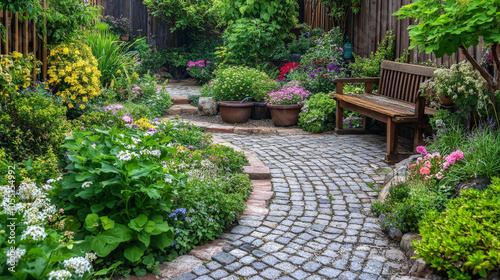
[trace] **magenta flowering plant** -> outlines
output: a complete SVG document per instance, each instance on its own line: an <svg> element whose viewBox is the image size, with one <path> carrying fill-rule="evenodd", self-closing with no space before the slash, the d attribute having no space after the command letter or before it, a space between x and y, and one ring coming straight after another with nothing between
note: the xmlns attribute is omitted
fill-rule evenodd
<svg viewBox="0 0 500 280"><path fill-rule="evenodd" d="M189 61L188 63L188 67L186 70L189 72L190 76L194 78L197 83L203 84L207 83L214 77L213 72L212 65L213 65L211 61L199 60L195 62L193 61Z"/></svg>
<svg viewBox="0 0 500 280"><path fill-rule="evenodd" d="M464 159L464 155L462 151L458 150L444 157L438 152L431 154L427 152L426 148L422 146L417 146L416 151L423 156L418 158L416 163L409 165L409 178L417 180L421 180L428 181L434 179L441 180L443 177L445 172L451 165Z"/></svg>
<svg viewBox="0 0 500 280"><path fill-rule="evenodd" d="M300 88L294 87L289 88L284 88L274 92L269 93L265 99L267 105L301 105L305 104L307 100L311 93L308 91Z"/></svg>

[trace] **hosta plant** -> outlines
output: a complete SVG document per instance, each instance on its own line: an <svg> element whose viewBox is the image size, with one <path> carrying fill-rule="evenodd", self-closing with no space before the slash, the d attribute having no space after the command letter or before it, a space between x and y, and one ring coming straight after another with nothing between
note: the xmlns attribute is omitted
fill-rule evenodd
<svg viewBox="0 0 500 280"><path fill-rule="evenodd" d="M64 146L67 150L67 160L69 164L65 168L68 172L64 177L59 195L66 208L83 226L78 229L77 237L85 239L84 248L95 252L100 257L107 257L108 264L120 262L136 267L135 272L140 275L145 274L146 269L158 273L156 257L158 253L166 251L173 242L174 233L173 229L166 220L171 210L172 198L176 190L183 185L184 177L164 169L162 163L171 160L178 150L167 145L172 138L155 129L144 131L134 128L133 120L125 115L122 119L123 126L119 124L106 131L96 128L76 131L66 139Z"/></svg>

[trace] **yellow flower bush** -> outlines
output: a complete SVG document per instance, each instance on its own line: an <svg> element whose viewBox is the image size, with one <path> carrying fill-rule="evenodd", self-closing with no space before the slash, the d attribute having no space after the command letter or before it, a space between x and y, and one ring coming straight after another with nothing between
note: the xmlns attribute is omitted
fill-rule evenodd
<svg viewBox="0 0 500 280"><path fill-rule="evenodd" d="M49 78L48 82L50 86L54 88L56 95L61 96L69 108L73 108L77 106L81 109L85 109L85 103L101 94L100 80L101 74L98 68L98 64L89 47L79 42L61 44L52 50L49 57L49 67L48 72Z"/></svg>
<svg viewBox="0 0 500 280"><path fill-rule="evenodd" d="M139 126L140 129L144 131L150 129L155 129L155 127L151 124L150 124L148 119L146 118L141 118L134 123Z"/></svg>
<svg viewBox="0 0 500 280"><path fill-rule="evenodd" d="M17 52L13 52L8 55L0 55L0 92L2 101L10 95L21 89L27 88L31 85L32 73L34 67L36 67L35 71L39 72L39 68L40 62L36 60L32 53L25 55Z"/></svg>

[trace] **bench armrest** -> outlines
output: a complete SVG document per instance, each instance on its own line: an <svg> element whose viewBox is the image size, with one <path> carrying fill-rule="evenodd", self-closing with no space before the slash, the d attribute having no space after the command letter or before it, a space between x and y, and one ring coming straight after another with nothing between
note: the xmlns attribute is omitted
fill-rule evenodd
<svg viewBox="0 0 500 280"><path fill-rule="evenodd" d="M365 93L371 93L373 90L373 84L375 83L379 83L381 78L377 77L375 78L342 78L334 79L333 82L337 84L336 87L336 94L343 94L343 84L346 83L365 83Z"/></svg>

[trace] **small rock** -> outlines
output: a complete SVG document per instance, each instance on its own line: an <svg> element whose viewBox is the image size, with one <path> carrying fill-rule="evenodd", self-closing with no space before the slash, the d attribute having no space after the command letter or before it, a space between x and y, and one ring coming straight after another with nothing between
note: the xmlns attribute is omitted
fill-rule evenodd
<svg viewBox="0 0 500 280"><path fill-rule="evenodd" d="M401 240L400 245L401 248L405 254L407 258L410 258L414 256L415 255L415 251L412 244L413 240L417 240L419 241L422 239L421 238L418 234L414 233L406 233L408 234L404 234Z"/></svg>
<svg viewBox="0 0 500 280"><path fill-rule="evenodd" d="M191 272L194 269L198 267L203 264L203 261L193 256L189 255L185 255L179 257L173 261L162 264L159 266L160 270L160 276L168 278L174 278L183 274ZM186 277L189 275L185 275Z"/></svg>
<svg viewBox="0 0 500 280"><path fill-rule="evenodd" d="M487 188L491 183L491 179L487 178L479 178L475 179L470 182L459 185L460 190L459 194L461 197L462 190L468 189L471 188L482 191L483 190Z"/></svg>
<svg viewBox="0 0 500 280"><path fill-rule="evenodd" d="M290 88L294 87L298 88L305 89L305 87L303 83L299 81L291 81L287 83L282 87L285 88Z"/></svg>
<svg viewBox="0 0 500 280"><path fill-rule="evenodd" d="M431 269L423 259L419 258L414 261L414 262L409 272L409 276L411 276L423 278L430 278L430 277L433 273Z"/></svg>
<svg viewBox="0 0 500 280"><path fill-rule="evenodd" d="M236 258L229 254L224 252L220 252L212 257L212 259L222 264L226 265L230 264L236 260Z"/></svg>
<svg viewBox="0 0 500 280"><path fill-rule="evenodd" d="M213 116L217 114L217 104L213 97L200 97L199 99L198 108L198 112L200 115L207 116Z"/></svg>

